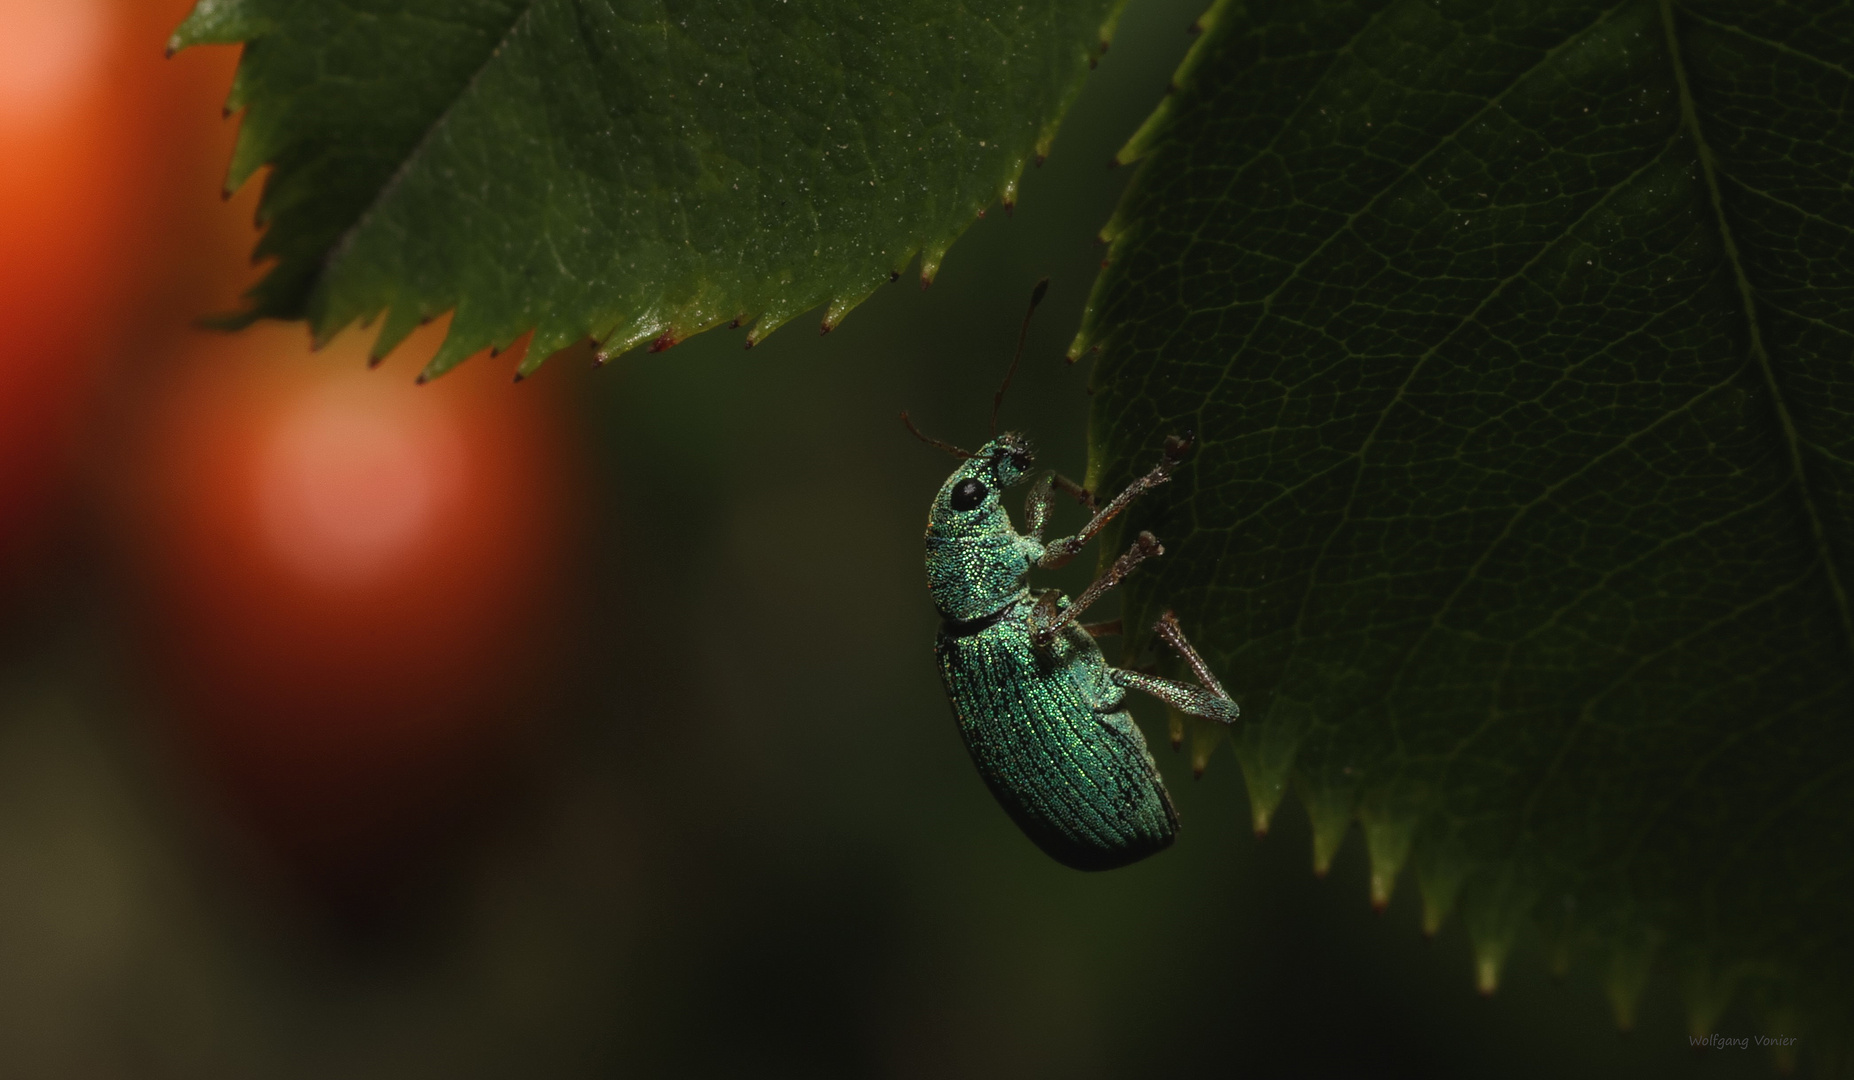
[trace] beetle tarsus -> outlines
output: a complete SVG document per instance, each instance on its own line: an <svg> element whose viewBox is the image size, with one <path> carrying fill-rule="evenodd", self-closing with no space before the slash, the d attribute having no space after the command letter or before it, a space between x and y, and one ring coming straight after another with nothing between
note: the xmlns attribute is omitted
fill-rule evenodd
<svg viewBox="0 0 1854 1080"><path fill-rule="evenodd" d="M1198 680L1196 685L1163 678L1140 671L1118 669L1111 675L1118 685L1146 693L1189 715L1225 724L1233 724L1240 716L1239 706L1224 689L1202 658L1184 637L1174 613L1168 609L1154 625L1153 631L1184 659Z"/></svg>
<svg viewBox="0 0 1854 1080"><path fill-rule="evenodd" d="M1037 565L1051 570L1066 564L1115 517L1143 493L1168 481L1181 456L1188 450L1193 440L1188 432L1183 439L1168 437L1165 456L1152 470L1138 478L1105 506L1099 509L1091 520L1075 535L1051 541Z"/></svg>

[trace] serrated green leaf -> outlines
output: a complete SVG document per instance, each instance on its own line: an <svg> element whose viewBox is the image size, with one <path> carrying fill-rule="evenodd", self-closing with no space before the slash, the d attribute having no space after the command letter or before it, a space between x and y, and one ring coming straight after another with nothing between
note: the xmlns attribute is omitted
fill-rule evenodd
<svg viewBox="0 0 1854 1080"><path fill-rule="evenodd" d="M680 0L664 3L577 0L202 0L172 43L246 42L232 101L247 109L227 184L234 188L270 165L259 218L269 225L258 252L279 262L253 293L249 317L307 318L322 341L355 321L383 320L376 351L382 356L422 320L455 309L449 336L425 373L437 374L487 345L504 347L533 330L524 374L558 349L592 336L607 355L649 341L661 348L722 322L752 323L749 344L803 311L828 304L825 330L920 254L922 281L930 280L951 241L993 201L1011 202L1025 164L1048 152L1056 124L1108 37L1120 0L955 3L950 0Z"/></svg>
<svg viewBox="0 0 1854 1080"><path fill-rule="evenodd" d="M1194 428L1201 447L1186 471L1121 525L1157 532L1168 551L1132 581L1129 619L1173 605L1249 718L1237 747L1294 746L1292 775L1329 855L1335 814L1362 814L1382 873L1415 867L1431 931L1458 903L1488 989L1522 921L1542 929L1549 948L1606 972L1617 1017L1630 1020L1652 956L1682 984L1697 1031L1742 990L1825 1038L1848 1028L1854 942L1854 624L1847 595L1854 572L1854 8L1844 3L1232 0L1215 8L1165 104L1122 154L1146 160L1109 229L1114 244L1072 355L1098 349L1090 486L1108 491L1151 464L1164 434Z"/></svg>

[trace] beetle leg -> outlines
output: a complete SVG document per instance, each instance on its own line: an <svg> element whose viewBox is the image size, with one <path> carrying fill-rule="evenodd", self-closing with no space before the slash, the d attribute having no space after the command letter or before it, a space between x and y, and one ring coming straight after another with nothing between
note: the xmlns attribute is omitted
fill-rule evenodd
<svg viewBox="0 0 1854 1080"><path fill-rule="evenodd" d="M1239 709L1233 700L1215 694L1199 686L1122 669L1112 669L1111 677L1116 684L1131 690L1138 690L1159 699L1182 713L1226 724L1232 724L1239 718Z"/></svg>
<svg viewBox="0 0 1854 1080"><path fill-rule="evenodd" d="M1110 674L1116 684L1147 693L1187 714L1227 724L1235 723L1240 714L1239 707L1223 688L1202 658L1183 636L1174 613L1167 610L1152 628L1166 643L1181 655L1198 679L1198 686L1135 671L1116 669Z"/></svg>
<svg viewBox="0 0 1854 1080"><path fill-rule="evenodd" d="M1055 500L1054 495L1056 489L1075 498L1092 514L1097 508L1092 493L1080 485L1055 472L1049 472L1039 478L1028 493L1025 506L1026 530L1030 536L1040 541L1044 527Z"/></svg>
<svg viewBox="0 0 1854 1080"><path fill-rule="evenodd" d="M1092 491L1058 473L1052 473L1052 481L1055 487L1075 499L1092 514L1098 511L1097 501Z"/></svg>
<svg viewBox="0 0 1854 1080"><path fill-rule="evenodd" d="M1045 553L1036 565L1042 568L1056 568L1066 564L1115 517L1143 493L1169 480L1173 470L1189 450L1194 440L1188 434L1185 438L1167 437L1162 461L1145 475L1138 478L1106 505L1097 511L1092 519L1076 534L1052 541L1046 546Z"/></svg>
<svg viewBox="0 0 1854 1080"><path fill-rule="evenodd" d="M1033 643L1038 646L1048 646L1068 623L1072 622L1104 593L1122 581L1141 561L1163 553L1163 548L1150 532L1142 531L1131 548L1120 556L1105 575L1095 580L1068 607L1057 610L1055 601L1056 592L1045 593L1031 610L1030 619Z"/></svg>
<svg viewBox="0 0 1854 1080"><path fill-rule="evenodd" d="M1092 637L1096 638L1121 636L1123 632L1122 620L1117 619L1100 622L1082 624L1082 629Z"/></svg>
<svg viewBox="0 0 1854 1080"><path fill-rule="evenodd" d="M1228 700L1229 696L1201 656L1183 635L1175 613L1169 609L1164 611L1153 627L1154 632L1182 657L1197 677L1199 683L1218 696Z"/></svg>
<svg viewBox="0 0 1854 1080"><path fill-rule="evenodd" d="M1040 541L1045 524L1054 501L1053 489L1054 473L1048 473L1041 477L1034 483L1027 496L1025 506L1026 531L1033 538Z"/></svg>

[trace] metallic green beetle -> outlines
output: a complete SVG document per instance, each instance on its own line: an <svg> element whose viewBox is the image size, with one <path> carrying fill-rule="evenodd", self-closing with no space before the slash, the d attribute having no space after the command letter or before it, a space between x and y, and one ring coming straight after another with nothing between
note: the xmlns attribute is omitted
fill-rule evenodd
<svg viewBox="0 0 1854 1080"><path fill-rule="evenodd" d="M926 564L932 597L942 621L935 648L943 682L968 750L994 796L1033 842L1057 861L1082 871L1110 869L1137 861L1172 845L1178 825L1176 813L1143 737L1125 708L1126 690L1139 689L1188 714L1228 724L1237 720L1239 709L1183 636L1171 611L1165 612L1153 629L1193 669L1199 686L1109 666L1094 638L1119 631L1118 622L1089 627L1075 621L1081 613L1143 560L1164 550L1149 532L1141 532L1133 546L1072 602L1054 589L1033 593L1024 582L1031 568L1061 567L1140 494L1166 481L1190 447L1190 439L1168 438L1163 461L1096 512L1081 532L1046 543L1040 538L1058 486L1094 510L1090 493L1053 473L1045 473L1030 490L1026 507L1027 536L1016 531L1000 501L1002 491L1023 480L1033 467L1033 453L1021 435L1007 432L970 453L932 439L925 440L966 459L948 478L933 502L926 534Z"/></svg>

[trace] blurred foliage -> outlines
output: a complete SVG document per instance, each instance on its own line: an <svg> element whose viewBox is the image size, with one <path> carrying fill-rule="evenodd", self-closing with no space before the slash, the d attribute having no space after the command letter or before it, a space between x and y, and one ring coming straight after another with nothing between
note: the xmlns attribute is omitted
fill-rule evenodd
<svg viewBox="0 0 1854 1080"><path fill-rule="evenodd" d="M1854 876L1854 620L1848 594L1854 542L1854 17L1840 4L1291 2L1219 3L1163 106L1120 155L1147 159L1111 226L1112 256L1070 355L1098 349L1092 479L1111 488L1146 467L1163 433L1192 427L1203 441L1193 472L1132 519L1166 539L1169 556L1136 580L1128 603L1141 617L1174 603L1251 718L1237 742L1260 826L1292 783L1314 819L1316 864L1324 866L1354 819L1361 824L1380 901L1411 862L1432 929L1458 904L1488 988L1525 919L1542 927L1556 964L1586 958L1603 976L1620 1023L1630 1024L1652 960L1677 973L1694 1033L1707 1033L1734 994L1815 1035L1816 1065L1832 1061L1850 1018L1854 944L1846 917Z"/></svg>
<svg viewBox="0 0 1854 1080"><path fill-rule="evenodd" d="M1118 3L771 0L606 5L559 0L202 0L172 44L250 42L229 102L245 116L228 188L271 164L260 216L270 224L258 253L280 261L255 292L251 315L308 319L321 337L384 316L376 353L383 356L423 319L456 310L450 336L426 370L435 375L481 349L535 332L527 370L589 335L610 355L654 339L660 349L723 322L752 323L751 343L805 310L827 303L826 330L920 254L922 282L930 280L952 239L997 199L1011 205L1025 165L1048 154L1055 127L1109 36Z"/></svg>

